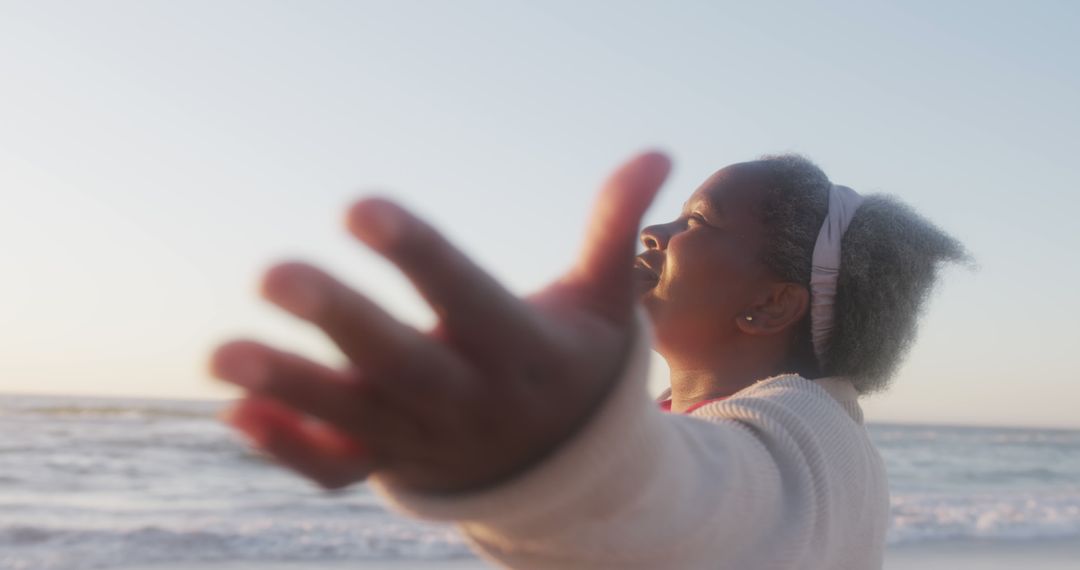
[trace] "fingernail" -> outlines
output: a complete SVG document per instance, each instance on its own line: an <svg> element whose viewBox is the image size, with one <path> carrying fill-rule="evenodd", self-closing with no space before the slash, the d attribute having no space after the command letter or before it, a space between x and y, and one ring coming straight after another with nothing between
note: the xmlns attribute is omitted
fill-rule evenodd
<svg viewBox="0 0 1080 570"><path fill-rule="evenodd" d="M365 204L360 211L361 215L356 229L368 243L377 247L385 247L397 242L403 233L404 223L401 211L395 206L380 200Z"/></svg>
<svg viewBox="0 0 1080 570"><path fill-rule="evenodd" d="M307 269L296 267L290 267L283 269L273 270L267 279L266 288L268 295L273 301L294 314L303 318L314 317L319 313L322 303L322 290L317 278Z"/></svg>
<svg viewBox="0 0 1080 570"><path fill-rule="evenodd" d="M218 363L218 371L226 379L246 389L256 391L262 388L265 384L266 372L261 360L246 351L234 350L224 355Z"/></svg>

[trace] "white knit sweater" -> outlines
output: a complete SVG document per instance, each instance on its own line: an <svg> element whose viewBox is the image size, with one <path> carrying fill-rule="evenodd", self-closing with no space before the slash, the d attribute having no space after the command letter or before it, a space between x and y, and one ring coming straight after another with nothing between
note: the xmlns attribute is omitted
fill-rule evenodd
<svg viewBox="0 0 1080 570"><path fill-rule="evenodd" d="M376 478L371 482L397 509L422 518L457 521L476 550L490 560L510 568L728 569L739 570L880 570L889 509L887 485L883 462L868 438L852 384L838 377L811 381L792 374L764 379L724 400L705 405L689 415L663 413L646 393L649 350L645 337L633 349L622 377L597 413L578 434L535 468L497 487L466 495L432 496L392 487Z"/></svg>

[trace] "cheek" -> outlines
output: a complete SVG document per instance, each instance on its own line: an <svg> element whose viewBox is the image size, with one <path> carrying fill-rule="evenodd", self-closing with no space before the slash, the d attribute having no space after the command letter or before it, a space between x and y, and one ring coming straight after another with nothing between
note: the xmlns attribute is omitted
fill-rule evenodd
<svg viewBox="0 0 1080 570"><path fill-rule="evenodd" d="M731 235L695 235L687 233L675 236L669 241L664 268L660 282L643 300L653 322L658 350L666 356L710 350L730 337L737 329L735 321L755 295L759 284L756 278L761 269L751 245Z"/></svg>
<svg viewBox="0 0 1080 570"><path fill-rule="evenodd" d="M745 241L726 236L681 234L670 239L661 281L645 303L660 334L662 329L673 337L703 337L716 338L735 328L734 321L750 302L756 291L757 283L754 277L759 270L759 265Z"/></svg>
<svg viewBox="0 0 1080 570"><path fill-rule="evenodd" d="M662 285L667 301L690 310L704 311L712 315L730 303L733 292L731 288L740 281L741 271L737 260L733 259L729 252L718 246L707 247L689 240L680 243L673 240L667 257Z"/></svg>

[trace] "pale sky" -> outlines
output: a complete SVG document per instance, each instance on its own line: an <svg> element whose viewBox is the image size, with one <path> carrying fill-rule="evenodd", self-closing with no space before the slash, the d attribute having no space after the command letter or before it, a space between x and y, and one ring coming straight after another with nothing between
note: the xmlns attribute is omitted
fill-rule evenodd
<svg viewBox="0 0 1080 570"><path fill-rule="evenodd" d="M646 221L673 219L684 199L715 169L767 153L798 151L818 162L833 180L861 191L894 193L964 242L982 265L979 271L949 270L932 299L917 342L890 392L865 401L870 420L1080 427L1080 377L1070 359L1077 341L1080 230L1073 219L1080 203L1080 8L1073 2L750 3L686 2L45 2L0 3L0 391L198 397L231 396L204 374L205 355L217 342L238 334L279 343L328 361L338 358L321 337L257 299L254 288L261 270L276 259L298 257L321 263L415 324L431 322L427 310L401 278L345 235L340 216L350 200L373 191L394 196L428 217L512 289L526 294L561 272L575 252L595 186L623 158L642 148L661 147L673 155L677 167Z"/></svg>

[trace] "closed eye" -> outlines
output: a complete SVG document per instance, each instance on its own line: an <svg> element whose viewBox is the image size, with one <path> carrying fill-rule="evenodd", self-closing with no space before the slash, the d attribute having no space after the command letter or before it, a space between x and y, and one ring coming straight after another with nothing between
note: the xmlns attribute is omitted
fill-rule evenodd
<svg viewBox="0 0 1080 570"><path fill-rule="evenodd" d="M695 223L704 225L708 225L707 222L703 216L696 212L690 214L687 219L688 226L691 223Z"/></svg>

